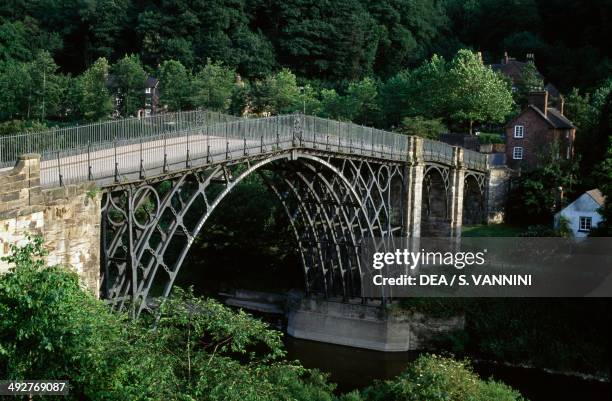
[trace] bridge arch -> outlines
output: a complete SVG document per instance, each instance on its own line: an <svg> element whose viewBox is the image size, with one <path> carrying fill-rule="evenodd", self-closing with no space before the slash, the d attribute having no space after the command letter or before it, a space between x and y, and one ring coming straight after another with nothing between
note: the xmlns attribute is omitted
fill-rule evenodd
<svg viewBox="0 0 612 401"><path fill-rule="evenodd" d="M462 224L467 225L481 224L483 222L485 215L484 175L469 172L465 174L463 192Z"/></svg>
<svg viewBox="0 0 612 401"><path fill-rule="evenodd" d="M430 165L425 169L423 178L422 193L421 228L421 236L428 237L448 236L450 232L449 205L449 172L448 168L436 165Z"/></svg>
<svg viewBox="0 0 612 401"><path fill-rule="evenodd" d="M385 232L380 228L390 220L388 201L392 178L386 178L388 185L373 185L372 180L377 181L377 173L386 174L391 170L366 165L362 163L337 165L329 159L293 150L269 157L235 163L220 164L209 168L186 171L179 175L159 178L156 182L143 182L111 188L107 194L104 210L105 228L103 251L103 291L119 310L127 306L126 301L134 300L135 315L147 309L155 292L163 299L168 296L186 255L198 234L216 208L231 191L248 176L254 173L262 175L288 216L295 236L303 266L307 291L314 290L346 298L359 296L361 275L358 254L359 245L363 237ZM355 179L364 168L373 172L371 180ZM270 171L278 177L271 178L264 171Z"/></svg>

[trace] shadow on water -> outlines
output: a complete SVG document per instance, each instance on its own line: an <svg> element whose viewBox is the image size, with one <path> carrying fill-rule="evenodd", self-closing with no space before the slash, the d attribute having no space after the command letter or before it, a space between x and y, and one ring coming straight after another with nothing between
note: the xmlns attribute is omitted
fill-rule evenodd
<svg viewBox="0 0 612 401"><path fill-rule="evenodd" d="M285 342L289 360L298 359L306 368L315 368L330 374L330 380L338 384L338 392L344 392L365 387L375 380L390 379L398 375L413 361L418 357L419 352L408 352L388 353L342 346L298 339L286 336ZM531 401L608 401L612 399L612 389L610 383L589 380L558 374L553 374L536 369L506 366L483 362L473 363L474 370L483 378L492 377L507 384L520 391L522 395Z"/></svg>
<svg viewBox="0 0 612 401"><path fill-rule="evenodd" d="M262 188L261 183L247 181L243 190L230 195L207 224L207 228L199 235L195 245L190 251L175 284L182 287L193 285L196 293L205 296L218 297L219 293L238 288L259 291L283 293L291 288L303 288L304 284L300 262L297 256L287 222L274 206L275 202ZM307 368L316 368L331 375L330 380L337 383L339 393L365 387L378 379L390 379L400 374L420 353L415 352L389 353L366 350L293 338L286 336L287 359L298 360ZM489 363L474 363L474 370L484 378L492 377L505 383L520 391L530 401L607 401L612 399L611 384L562 375L547 373L541 370L497 365ZM597 323L602 316L586 319L583 312L589 310L590 305L576 305L578 320L574 322L552 320L551 325L558 340L582 355L583 350L557 332L561 324L578 328L578 333L583 334L589 323ZM506 312L497 314L504 329L485 333L485 340L493 338L504 343L512 341L513 332L508 330ZM281 327L282 315L278 315L271 320L270 315L266 320ZM609 347L603 349L600 340L594 352L609 352ZM535 321L540 322L542 315L535 312ZM596 324L592 327L598 334L600 325ZM568 305L556 309L567 312ZM514 304L515 308L525 310L520 304ZM590 360L591 353L582 356ZM538 342L529 349L537 349ZM543 341L551 341L546 335Z"/></svg>

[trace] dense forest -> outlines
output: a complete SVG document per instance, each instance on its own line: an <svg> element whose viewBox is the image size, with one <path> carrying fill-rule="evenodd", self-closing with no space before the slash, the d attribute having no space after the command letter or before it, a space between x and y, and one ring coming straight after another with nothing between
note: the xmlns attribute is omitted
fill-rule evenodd
<svg viewBox="0 0 612 401"><path fill-rule="evenodd" d="M612 35L609 21L612 5L609 0L582 2L571 0L485 0L477 1L443 0L195 0L99 0L86 2L75 0L6 0L0 6L0 60L30 61L41 48L50 51L63 72L79 74L101 56L112 62L128 54L137 54L148 69L153 70L164 60L177 60L189 69L195 69L209 58L234 68L246 78L261 78L283 67L289 68L299 76L334 83L361 79L367 76L388 78L405 68L416 66L435 53L448 58L462 47L482 51L486 62L497 61L505 51L522 58L527 52L535 53L538 66L547 78L565 92L574 86L586 89L595 85L610 72L612 52L608 40Z"/></svg>
<svg viewBox="0 0 612 401"><path fill-rule="evenodd" d="M601 109L608 91L612 52L607 44L611 0L584 3L567 0L487 0L468 2L453 0L287 0L144 1L136 0L57 1L53 0L9 0L0 5L0 121L10 121L0 128L0 134L45 126L108 118L116 107L118 116L134 115L144 104L144 79L150 75L160 78L163 105L170 110L204 107L228 112L279 113L305 109L308 113L388 128L404 127L404 131L435 135L443 131L472 131L473 124L484 124L485 130L501 123L520 107L522 90L511 99L499 78L478 67L498 62L504 52L523 60L527 52L535 55L539 82L528 81L530 90L550 81L564 93L573 93L568 109L576 117L582 117L581 106ZM478 92L483 100L476 106L466 96ZM590 104L590 95L603 87L596 105ZM242 77L241 86L235 85L236 73Z"/></svg>

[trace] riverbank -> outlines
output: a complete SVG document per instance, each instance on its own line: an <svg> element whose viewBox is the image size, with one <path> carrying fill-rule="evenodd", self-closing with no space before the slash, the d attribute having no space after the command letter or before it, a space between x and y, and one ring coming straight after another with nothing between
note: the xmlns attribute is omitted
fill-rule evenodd
<svg viewBox="0 0 612 401"><path fill-rule="evenodd" d="M398 353L387 353L297 339L287 336L284 340L289 360L298 359L306 368L315 368L330 374L330 380L338 384L337 392L342 393L365 387L364 383L371 383L377 380L391 379L400 374L422 353L413 351ZM612 391L609 381L589 380L575 376L551 373L538 369L516 366L509 366L503 363L491 362L476 359L471 361L474 370L483 378L492 377L507 384L520 391L523 396L531 401L609 401L612 396Z"/></svg>

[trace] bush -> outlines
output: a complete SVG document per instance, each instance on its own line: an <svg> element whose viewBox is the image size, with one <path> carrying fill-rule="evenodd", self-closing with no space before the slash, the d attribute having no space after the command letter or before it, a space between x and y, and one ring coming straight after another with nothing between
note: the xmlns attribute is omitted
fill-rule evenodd
<svg viewBox="0 0 612 401"><path fill-rule="evenodd" d="M418 136L431 139L438 139L442 133L448 132L448 128L442 123L441 119L428 119L418 116L416 117L407 117L403 119L399 131L404 134Z"/></svg>
<svg viewBox="0 0 612 401"><path fill-rule="evenodd" d="M151 330L152 316L132 323L124 314L110 312L107 306L82 289L76 274L61 267L44 267L42 238L38 237L23 247L12 246L12 255L5 260L14 265L9 272L0 277L0 377L8 379L68 379L72 388L68 399L107 400L265 400L332 401L334 387L323 374L285 361L280 332L268 329L266 324L242 312L233 312L214 301L196 298L188 291L175 290L176 295L162 306L155 330Z"/></svg>
<svg viewBox="0 0 612 401"><path fill-rule="evenodd" d="M463 401L467 400L474 401L515 401L524 400L520 393L506 385L492 380L484 380L474 373L470 365L464 361L457 361L449 358L433 355L426 355L420 357L405 370L401 375L394 379L376 383L364 390L364 398L369 401Z"/></svg>

